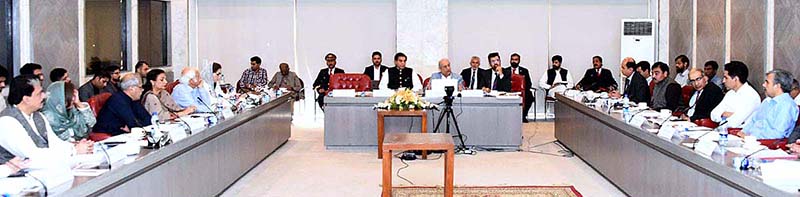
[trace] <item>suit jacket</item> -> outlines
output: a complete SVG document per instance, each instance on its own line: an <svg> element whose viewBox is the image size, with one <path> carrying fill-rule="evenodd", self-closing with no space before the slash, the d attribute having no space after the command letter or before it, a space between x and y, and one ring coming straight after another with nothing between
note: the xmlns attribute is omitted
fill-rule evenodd
<svg viewBox="0 0 800 197"><path fill-rule="evenodd" d="M320 88L327 90L329 87L329 83L330 77L329 70L327 67L320 70L313 84L314 89L315 91ZM335 68L334 73L344 73L344 70L340 68L336 67Z"/></svg>
<svg viewBox="0 0 800 197"><path fill-rule="evenodd" d="M691 122L692 121L705 118L710 118L710 114L713 109L721 102L724 97L724 95L719 87L716 84L708 82L705 87L704 85L703 91L700 96L695 102L694 106L694 114L690 118ZM693 96L696 92L696 90L692 92Z"/></svg>
<svg viewBox="0 0 800 197"><path fill-rule="evenodd" d="M485 69L479 68L478 67L476 79L476 88L479 89L483 87L485 87L485 77L487 72L492 72ZM466 67L468 68L463 69L460 74L464 82L464 84L465 88L469 88L472 82L471 75L471 67Z"/></svg>
<svg viewBox="0 0 800 197"><path fill-rule="evenodd" d="M578 83L583 90L597 91L601 89L607 89L611 86L618 86L612 75L612 73L609 69L601 68L601 72L598 78L598 74L594 68L589 68L591 69L587 69L582 79Z"/></svg>
<svg viewBox="0 0 800 197"><path fill-rule="evenodd" d="M512 91L511 90L511 72L512 71L503 69L503 77L501 78L497 77L497 84L493 90L508 92ZM494 75L493 71L489 70L489 71L484 73L484 85L483 87L487 88L491 88L493 84L492 79L492 75Z"/></svg>
<svg viewBox="0 0 800 197"><path fill-rule="evenodd" d="M650 102L650 98L651 96L649 92L649 87L646 80L642 75L637 72L633 72L633 76L627 87L625 87L624 95L627 95L630 101L637 103L642 102ZM627 81L626 77L623 81L623 87L626 79Z"/></svg>
<svg viewBox="0 0 800 197"><path fill-rule="evenodd" d="M109 98L98 114L96 123L93 128L94 132L106 133L113 136L126 133L119 128L126 126L129 128L148 126L152 123L150 121L151 115L142 105L140 102L134 101L126 94L123 92L116 92Z"/></svg>
<svg viewBox="0 0 800 197"><path fill-rule="evenodd" d="M364 72L362 73L366 75L373 81L378 81L381 79L377 79L377 80L373 78L374 70L374 65L368 65L370 66L366 66ZM379 76L383 76L382 75L388 68L387 66L381 65L380 66L380 72Z"/></svg>
<svg viewBox="0 0 800 197"><path fill-rule="evenodd" d="M657 95L651 94L650 106L652 106L654 110L668 109L672 111L676 111L684 102L682 102L682 89L680 85L673 81L668 83L664 95ZM656 99L663 99L667 102L665 106L654 106ZM663 98L657 98L657 96L663 96ZM648 90L649 92L649 85ZM646 78L645 81L646 83ZM685 108L680 108L683 109Z"/></svg>

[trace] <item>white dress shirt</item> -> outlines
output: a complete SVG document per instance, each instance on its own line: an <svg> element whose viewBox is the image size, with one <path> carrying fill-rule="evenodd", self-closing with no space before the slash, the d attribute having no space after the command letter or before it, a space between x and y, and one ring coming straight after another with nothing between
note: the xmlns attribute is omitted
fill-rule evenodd
<svg viewBox="0 0 800 197"><path fill-rule="evenodd" d="M694 115L695 109L695 107L696 103L703 91L704 90L699 90L701 91L696 91L690 99L689 104L690 109L688 110L687 115L688 116L690 117Z"/></svg>
<svg viewBox="0 0 800 197"><path fill-rule="evenodd" d="M794 98L795 103L798 105L800 105L800 96L798 96Z"/></svg>
<svg viewBox="0 0 800 197"><path fill-rule="evenodd" d="M761 103L761 99L758 93L747 83L746 83L740 87L738 91L730 90L726 93L722 101L711 112L711 119L716 122L722 122L722 114L725 112L731 112L734 114L726 119L728 121L727 126L730 127L741 127L753 112Z"/></svg>
<svg viewBox="0 0 800 197"><path fill-rule="evenodd" d="M61 168L67 167L68 169L75 164L72 157L76 153L74 147L71 143L62 140L53 132L51 127L44 115L39 112L34 112L40 114L45 122L46 131L49 148L38 148L19 121L9 116L0 117L0 125L3 125L3 132L0 132L0 145L8 151L16 156L24 158L30 158L31 162L28 166L33 169L54 167ZM28 123L37 135L39 135L32 116L25 115Z"/></svg>
<svg viewBox="0 0 800 197"><path fill-rule="evenodd" d="M687 68L681 73L677 73L677 74L674 80L682 87L687 85L688 84L689 76L688 77L689 72L689 68Z"/></svg>
<svg viewBox="0 0 800 197"><path fill-rule="evenodd" d="M0 95L0 111L4 110L7 106L7 102L4 96Z"/></svg>
<svg viewBox="0 0 800 197"><path fill-rule="evenodd" d="M467 85L469 89L480 89L477 79L479 73L477 68L470 68L470 74L471 72L470 78L471 76L470 83L471 84L465 84Z"/></svg>
<svg viewBox="0 0 800 197"><path fill-rule="evenodd" d="M419 75L415 72L417 71L412 69L412 74L411 72L412 78L412 82L413 86L412 91L418 92L419 91L423 89L423 87L422 83L419 79ZM379 88L382 90L388 90L388 79L389 81L388 72L389 74L388 69L387 71L383 73L379 84Z"/></svg>
<svg viewBox="0 0 800 197"><path fill-rule="evenodd" d="M562 83L566 83L567 85L566 86L562 85L558 85L554 86L547 84L547 72L544 73L541 77L539 81L539 87L550 90L548 93L548 96L552 97L558 92L563 92L573 87L574 85L573 79L569 71L567 69L566 79L568 80L564 81L563 81L560 73L560 70L556 71L555 80L554 78L553 84Z"/></svg>
<svg viewBox="0 0 800 197"><path fill-rule="evenodd" d="M374 71L373 74L372 79L374 79L374 81L379 81L381 78L380 66L376 67L373 65L372 67Z"/></svg>
<svg viewBox="0 0 800 197"><path fill-rule="evenodd" d="M650 76L646 78L646 79L648 86L651 82L653 78L654 77Z"/></svg>

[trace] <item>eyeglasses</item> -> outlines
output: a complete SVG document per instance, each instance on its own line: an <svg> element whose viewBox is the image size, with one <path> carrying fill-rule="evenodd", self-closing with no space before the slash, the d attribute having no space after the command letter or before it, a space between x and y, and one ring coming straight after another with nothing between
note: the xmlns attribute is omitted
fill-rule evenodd
<svg viewBox="0 0 800 197"><path fill-rule="evenodd" d="M689 82L689 83L693 83L702 79L704 77L700 76L702 77L698 77L694 79L690 79Z"/></svg>

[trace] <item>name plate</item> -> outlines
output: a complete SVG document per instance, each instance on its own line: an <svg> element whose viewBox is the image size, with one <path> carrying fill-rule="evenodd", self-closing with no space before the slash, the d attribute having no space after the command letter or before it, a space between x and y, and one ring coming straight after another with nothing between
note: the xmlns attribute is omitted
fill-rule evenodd
<svg viewBox="0 0 800 197"><path fill-rule="evenodd" d="M716 148L717 148L718 144L713 142L714 141L708 141L702 140L704 141L698 141L695 146L695 151L702 155L707 156L711 156Z"/></svg>
<svg viewBox="0 0 800 197"><path fill-rule="evenodd" d="M670 140L675 133L676 131L676 129L671 126L662 126L657 135L657 136L667 140Z"/></svg>

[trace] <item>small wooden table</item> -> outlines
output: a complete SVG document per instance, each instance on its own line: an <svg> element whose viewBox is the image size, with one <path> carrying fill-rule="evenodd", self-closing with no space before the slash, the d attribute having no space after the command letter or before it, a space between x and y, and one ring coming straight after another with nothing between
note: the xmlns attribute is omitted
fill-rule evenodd
<svg viewBox="0 0 800 197"><path fill-rule="evenodd" d="M386 110L382 109L377 111L377 125L378 155L378 159L382 159L382 154L384 138L385 133L384 128L384 117L421 117L421 133L427 133L427 114L426 110ZM427 160L427 151L422 151L422 158Z"/></svg>
<svg viewBox="0 0 800 197"><path fill-rule="evenodd" d="M392 150L446 150L444 172L444 196L449 197L453 197L453 179L454 157L454 143L451 135L444 133L391 133L386 136L383 148L383 157L382 161L383 167L382 172L383 182L382 186L383 190L382 196L385 197L391 196L392 184Z"/></svg>

